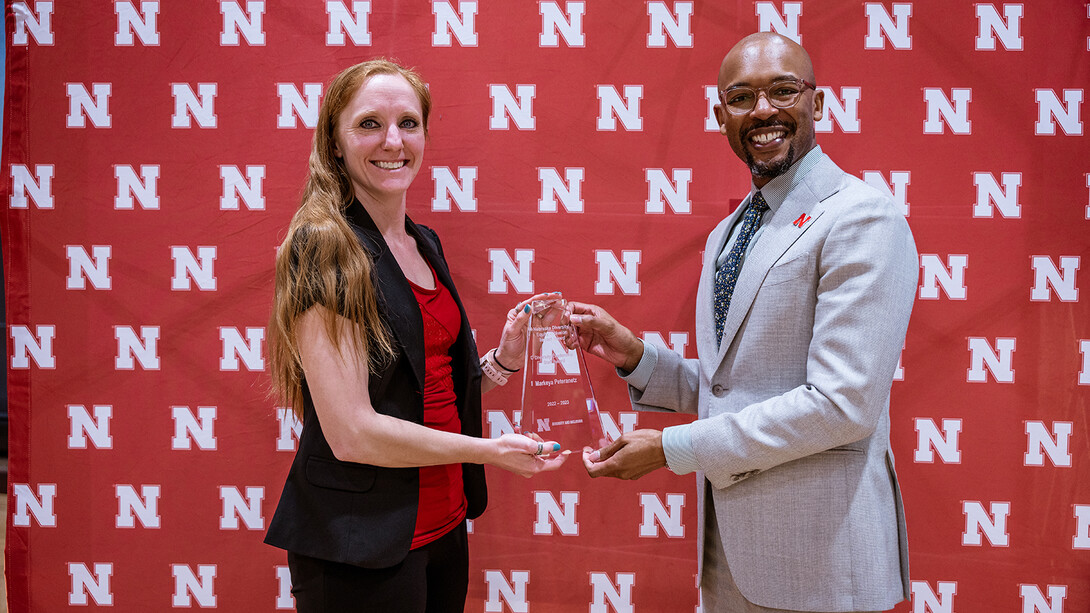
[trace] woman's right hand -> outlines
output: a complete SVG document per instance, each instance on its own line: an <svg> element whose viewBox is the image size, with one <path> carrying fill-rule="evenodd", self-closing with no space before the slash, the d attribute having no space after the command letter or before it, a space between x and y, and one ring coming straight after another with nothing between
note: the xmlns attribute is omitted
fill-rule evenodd
<svg viewBox="0 0 1090 613"><path fill-rule="evenodd" d="M496 439L492 439L494 456L487 463L525 477L531 477L541 472L557 470L566 460L571 452L566 450L558 453L560 445L551 441L539 441L521 434L506 434ZM542 452L538 453L539 448Z"/></svg>

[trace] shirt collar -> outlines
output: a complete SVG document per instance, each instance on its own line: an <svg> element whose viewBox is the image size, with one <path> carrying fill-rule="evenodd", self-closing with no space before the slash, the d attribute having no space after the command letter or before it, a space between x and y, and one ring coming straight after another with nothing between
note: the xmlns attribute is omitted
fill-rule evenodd
<svg viewBox="0 0 1090 613"><path fill-rule="evenodd" d="M782 174L772 179L759 190L751 183L750 199L756 191L760 192L774 214L783 203L787 196L802 181L806 174L819 163L823 156L820 146L816 146L800 159L797 161Z"/></svg>

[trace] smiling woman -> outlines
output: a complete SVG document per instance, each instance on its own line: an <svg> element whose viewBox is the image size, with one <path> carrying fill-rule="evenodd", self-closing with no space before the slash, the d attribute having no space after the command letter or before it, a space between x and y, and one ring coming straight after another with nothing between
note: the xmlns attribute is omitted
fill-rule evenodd
<svg viewBox="0 0 1090 613"><path fill-rule="evenodd" d="M486 503L483 463L528 476L560 467L566 456L545 457L560 446L513 433L496 439L482 439L481 393L504 383L511 372L499 364L522 364L529 302L542 296L531 296L510 310L498 346L481 358L436 233L407 217L406 193L422 164L431 99L421 78L414 72L382 59L349 67L334 79L320 108L302 203L294 216L277 257L274 303L270 326L270 364L275 389L304 422L298 449L265 541L287 551L297 611L356 611L364 601L371 611L462 610L468 588L467 520L481 515Z"/></svg>
<svg viewBox="0 0 1090 613"><path fill-rule="evenodd" d="M334 140L334 155L343 161L357 198L369 209L376 207L397 207L421 166L426 138L424 115L420 96L409 81L402 76L381 74L370 78L359 88L339 115Z"/></svg>

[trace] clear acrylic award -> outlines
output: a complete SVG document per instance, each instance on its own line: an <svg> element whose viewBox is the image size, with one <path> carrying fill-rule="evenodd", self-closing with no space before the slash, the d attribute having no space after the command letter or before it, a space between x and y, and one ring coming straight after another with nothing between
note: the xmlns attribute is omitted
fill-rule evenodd
<svg viewBox="0 0 1090 613"><path fill-rule="evenodd" d="M571 349L567 343L576 333L566 311L566 301L561 297L532 301L525 356L520 430L526 434L536 434L546 441L557 441L563 450L579 451L586 447L597 449L609 443L604 435L583 353L577 341Z"/></svg>

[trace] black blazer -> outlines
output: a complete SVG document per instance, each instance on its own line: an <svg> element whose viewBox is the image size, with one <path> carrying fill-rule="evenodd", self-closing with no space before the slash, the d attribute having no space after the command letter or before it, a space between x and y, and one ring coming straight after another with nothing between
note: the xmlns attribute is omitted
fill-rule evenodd
<svg viewBox="0 0 1090 613"><path fill-rule="evenodd" d="M419 492L418 468L388 468L336 460L325 438L304 381L304 414L299 446L265 540L267 544L312 557L370 568L386 568L402 561L409 551L416 523ZM369 394L376 412L423 424L423 387L425 368L422 315L411 288L373 221L359 202L353 200L345 216L374 263L373 279L378 289L380 313L391 331L397 353L391 364L370 373ZM452 372L463 435L481 437L481 374L479 359L465 310L452 282L437 233L408 219L405 226L443 285L450 291L461 313L461 330L451 350ZM487 498L483 465L462 464L468 518L477 518L485 509Z"/></svg>

